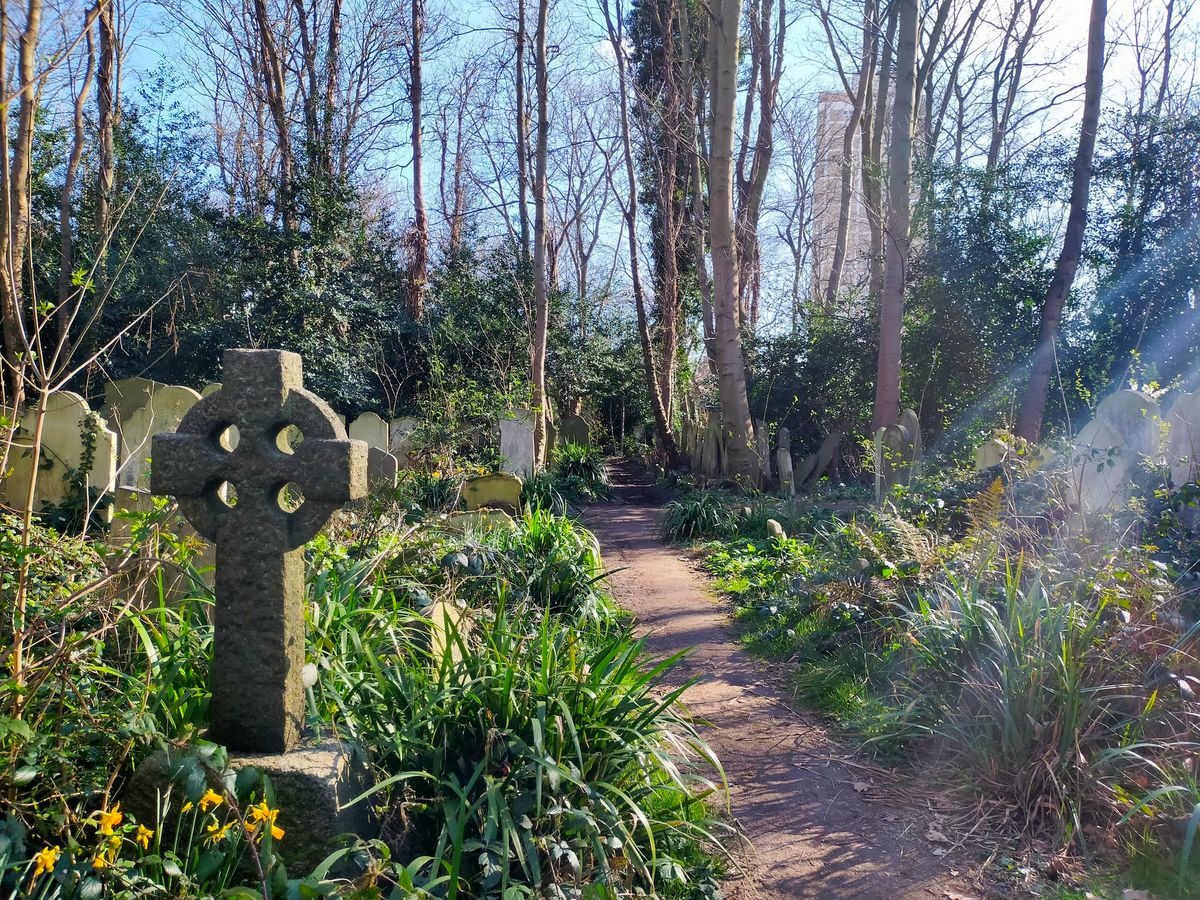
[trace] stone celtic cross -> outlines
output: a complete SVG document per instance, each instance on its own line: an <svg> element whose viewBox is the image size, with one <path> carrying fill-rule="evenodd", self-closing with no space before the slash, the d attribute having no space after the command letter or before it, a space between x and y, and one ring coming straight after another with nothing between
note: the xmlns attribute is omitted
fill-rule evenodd
<svg viewBox="0 0 1200 900"><path fill-rule="evenodd" d="M152 444L151 491L175 496L183 513L202 536L216 543L216 596L214 648L211 676L210 738L234 750L283 753L298 742L304 710L304 572L303 547L343 503L367 495L367 448L364 442L348 440L343 425L326 403L302 387L302 361L298 354L283 351L234 349L224 352L224 386L189 409L175 433L156 434ZM303 438L297 443L293 426Z"/></svg>

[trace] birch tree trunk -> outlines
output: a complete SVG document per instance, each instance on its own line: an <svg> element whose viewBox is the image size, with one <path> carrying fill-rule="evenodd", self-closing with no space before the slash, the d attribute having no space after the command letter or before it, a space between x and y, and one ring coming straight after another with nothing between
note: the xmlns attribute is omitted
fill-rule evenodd
<svg viewBox="0 0 1200 900"><path fill-rule="evenodd" d="M1063 245L1042 310L1038 342L1032 360L1030 377L1017 422L1017 435L1035 443L1040 436L1051 378L1055 365L1055 350L1063 310L1079 264L1087 218L1092 164L1100 113L1103 85L1107 0L1091 0L1084 108L1079 142L1074 164L1068 218Z"/></svg>
<svg viewBox="0 0 1200 900"><path fill-rule="evenodd" d="M533 196L535 210L533 259L535 292L535 317L531 357L535 460L540 467L547 459L546 436L547 399L545 377L549 299L549 276L547 264L547 164L549 123L548 114L547 25L549 0L538 0L538 9L534 51L535 87L537 118Z"/></svg>
<svg viewBox="0 0 1200 900"><path fill-rule="evenodd" d="M901 340L906 273L910 236L911 163L920 0L897 0L897 39L895 92L888 158L888 178L889 186L883 287L879 298L880 320L876 391L871 430L896 424L900 409Z"/></svg>
<svg viewBox="0 0 1200 900"><path fill-rule="evenodd" d="M741 0L714 0L709 42L711 117L709 190L710 209L709 225L713 275L713 297L722 424L731 476L750 484L757 483L759 467L753 444L753 429L749 407L739 317L739 278L736 244L734 205L734 123L737 103L739 38L742 11Z"/></svg>

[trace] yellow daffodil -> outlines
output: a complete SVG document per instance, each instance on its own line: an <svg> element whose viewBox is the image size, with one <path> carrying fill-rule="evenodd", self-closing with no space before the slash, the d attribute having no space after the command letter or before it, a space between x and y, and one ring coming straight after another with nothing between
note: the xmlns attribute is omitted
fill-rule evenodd
<svg viewBox="0 0 1200 900"><path fill-rule="evenodd" d="M110 810L101 810L99 814L99 833L103 835L112 835L115 827L119 826L123 820L124 816L120 809L120 804L118 803Z"/></svg>
<svg viewBox="0 0 1200 900"><path fill-rule="evenodd" d="M105 858L103 853L97 853L92 860L92 868L99 870L109 867L109 863Z"/></svg>
<svg viewBox="0 0 1200 900"><path fill-rule="evenodd" d="M137 831L135 839L137 843L141 846L143 850L148 850L150 842L154 834L153 830L149 829L143 825L139 825Z"/></svg>
<svg viewBox="0 0 1200 900"><path fill-rule="evenodd" d="M194 807L194 804L190 801L188 801L183 804L181 811L184 813L191 811Z"/></svg>
<svg viewBox="0 0 1200 900"><path fill-rule="evenodd" d="M254 834L259 824L269 823L272 836L275 840L280 840L284 835L284 830L275 824L280 810L270 808L267 802L263 800L249 808L247 819L247 831Z"/></svg>
<svg viewBox="0 0 1200 900"><path fill-rule="evenodd" d="M204 840L211 845L215 845L225 838L230 828L232 823L227 823L222 826L215 822L206 826L207 835Z"/></svg>
<svg viewBox="0 0 1200 900"><path fill-rule="evenodd" d="M199 802L200 809L205 812L211 807L219 806L223 801L223 796L210 789L208 789Z"/></svg>
<svg viewBox="0 0 1200 900"><path fill-rule="evenodd" d="M45 873L52 872L61 853L61 846L56 846L52 847L45 847L32 858L35 864L34 876L35 878Z"/></svg>
<svg viewBox="0 0 1200 900"><path fill-rule="evenodd" d="M114 859L121 846L122 838L118 835L114 834L109 838L108 843L110 854Z"/></svg>

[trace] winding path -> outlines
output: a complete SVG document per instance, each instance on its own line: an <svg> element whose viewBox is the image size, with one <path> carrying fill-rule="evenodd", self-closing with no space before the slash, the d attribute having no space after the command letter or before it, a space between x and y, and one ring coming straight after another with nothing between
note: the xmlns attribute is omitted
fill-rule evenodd
<svg viewBox="0 0 1200 900"><path fill-rule="evenodd" d="M705 735L724 764L730 781L733 815L751 845L739 860L744 873L726 884L727 896L741 900L756 898L949 898L953 900L984 896L952 876L949 864L933 855L914 812L861 796L864 776L829 758L837 750L818 721L791 709L771 681L763 663L739 647L726 633L726 617L704 581L675 550L660 541L658 523L662 499L631 469L618 468L613 502L594 506L584 516L603 548L612 591L621 604L633 612L652 653L661 657L693 646L696 650L673 671L675 679L700 678L683 697L692 713L711 724Z"/></svg>

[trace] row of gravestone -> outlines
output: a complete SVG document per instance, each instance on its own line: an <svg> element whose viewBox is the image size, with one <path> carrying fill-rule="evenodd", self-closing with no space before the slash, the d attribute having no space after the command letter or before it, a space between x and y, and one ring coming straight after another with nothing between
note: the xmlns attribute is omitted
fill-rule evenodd
<svg viewBox="0 0 1200 900"><path fill-rule="evenodd" d="M1088 515L1124 505L1130 499L1136 467L1146 463L1167 469L1170 489L1175 492L1200 480L1200 392L1178 392L1162 401L1147 393L1134 390L1118 390L1098 403L1093 420L1079 432L1074 442L1071 458L1073 500L1081 512ZM1015 458L1033 456L1037 463L1044 463L1048 455L1035 448L1023 448L1008 436L996 436L976 450L975 469L980 471L1008 462ZM1188 517L1199 526L1200 517L1191 509Z"/></svg>
<svg viewBox="0 0 1200 900"><path fill-rule="evenodd" d="M765 486L776 482L782 495L788 496L813 485L825 474L832 464L842 438L841 431L835 431L826 437L817 450L804 457L798 464L794 464L789 429L782 427L778 429L775 452L771 451L770 430L767 422L760 419L754 422L753 442L756 456L759 462L759 484ZM723 478L729 475L729 461L718 409L701 407L694 401L685 399L679 438L681 455L692 471L709 478Z"/></svg>
<svg viewBox="0 0 1200 900"><path fill-rule="evenodd" d="M64 503L81 486L96 494L122 489L122 493L148 491L150 446L153 434L173 431L193 406L222 387L218 382L200 390L138 378L130 378L106 384L101 408L93 410L82 396L66 390L50 395L43 424L39 472L34 489L34 509L39 510ZM373 485L395 479L398 470L419 467L419 421L413 417L388 420L367 411L345 425L349 438L361 440L370 448L369 477ZM498 422L502 471L526 477L534 471L534 420L527 410L518 410ZM27 413L18 424L8 462L9 475L0 482L0 503L16 509L25 506L32 472L33 413ZM582 416L565 416L552 438L587 445L591 431ZM238 441L237 428L230 428L219 439L228 450ZM302 435L292 428L279 439L288 445L300 443Z"/></svg>

